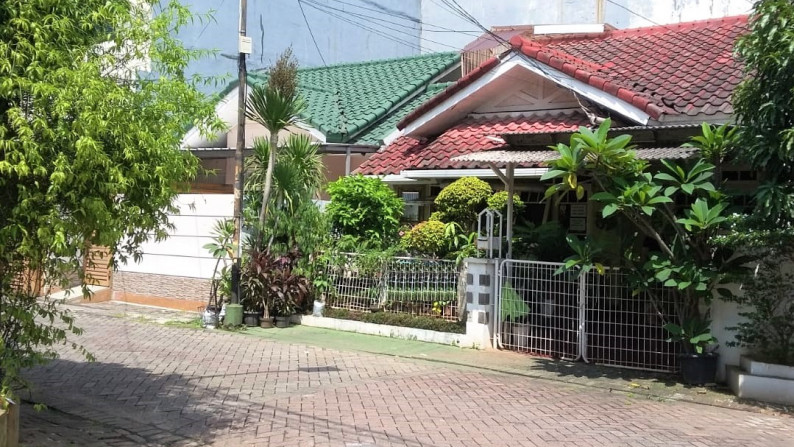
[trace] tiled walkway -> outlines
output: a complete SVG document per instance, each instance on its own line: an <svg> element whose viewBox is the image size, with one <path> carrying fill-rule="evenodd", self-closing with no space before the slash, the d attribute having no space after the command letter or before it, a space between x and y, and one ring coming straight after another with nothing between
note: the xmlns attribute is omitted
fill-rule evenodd
<svg viewBox="0 0 794 447"><path fill-rule="evenodd" d="M52 410L36 414L26 407L23 412L22 443L27 446L240 445L271 446L390 446L506 446L606 445L647 446L794 446L794 417L764 414L684 402L660 401L594 388L397 357L315 347L224 332L179 328L113 316L108 307L77 308L78 320L85 332L80 341L98 358L94 363L85 362L77 353L64 350L63 358L29 372L27 376L36 386L31 399L47 404Z"/></svg>

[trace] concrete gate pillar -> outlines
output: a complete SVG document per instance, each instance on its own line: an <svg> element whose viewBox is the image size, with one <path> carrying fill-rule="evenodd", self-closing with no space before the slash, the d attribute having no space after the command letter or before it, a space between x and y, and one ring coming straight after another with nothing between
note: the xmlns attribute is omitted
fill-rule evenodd
<svg viewBox="0 0 794 447"><path fill-rule="evenodd" d="M466 333L466 344L480 349L493 347L495 323L495 305L497 286L497 271L498 259L467 258L466 289L465 295L467 312Z"/></svg>

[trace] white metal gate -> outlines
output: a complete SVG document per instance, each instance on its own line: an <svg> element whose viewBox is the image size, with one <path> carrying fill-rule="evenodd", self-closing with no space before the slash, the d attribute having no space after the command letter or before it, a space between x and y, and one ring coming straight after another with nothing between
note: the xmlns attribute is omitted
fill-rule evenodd
<svg viewBox="0 0 794 447"><path fill-rule="evenodd" d="M609 269L602 275L594 271L579 275L572 271L554 275L562 264L508 259L499 264L495 335L501 348L568 360L580 360L607 365L647 370L671 372L677 369L676 355L680 349L677 344L667 342L663 328L668 316L673 314L673 301L663 288L651 292L635 293L629 285L626 274L617 269Z"/></svg>

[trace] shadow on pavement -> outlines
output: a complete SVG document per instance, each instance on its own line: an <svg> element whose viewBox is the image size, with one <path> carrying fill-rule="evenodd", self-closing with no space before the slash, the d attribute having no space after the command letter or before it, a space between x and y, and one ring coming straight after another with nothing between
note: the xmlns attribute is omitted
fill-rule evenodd
<svg viewBox="0 0 794 447"><path fill-rule="evenodd" d="M321 435L334 444L342 445L349 444L351 434L370 439L373 443L398 442L402 445L419 446L417 442L334 418L327 418L295 411L290 405L305 391L294 393L274 393L260 390L258 396L245 383L245 373L202 375L203 369L198 364L194 375L187 376L175 373L161 373L116 363L84 362L58 359L24 374L31 383L31 389L21 395L27 402L21 433L23 446L45 445L55 447L76 445L87 446L167 445L175 447L205 445L238 445L240 439L248 439L259 433L271 434L278 439L295 438L297 442L318 426L329 427ZM336 365L281 370L277 372L287 373L299 370L314 374L324 374L341 370ZM32 403L43 403L49 408L39 413L32 411ZM261 370L248 374L271 373L275 371ZM268 445L267 438L262 438L262 445Z"/></svg>
<svg viewBox="0 0 794 447"><path fill-rule="evenodd" d="M552 373L561 378L567 378L590 379L590 380L601 379L605 382L618 380L632 383L639 381L651 381L668 387L679 386L679 383L674 375L670 374L644 371L632 370L621 368L608 367L580 362L563 361L538 357L533 357L529 369L535 371L540 371L548 373Z"/></svg>

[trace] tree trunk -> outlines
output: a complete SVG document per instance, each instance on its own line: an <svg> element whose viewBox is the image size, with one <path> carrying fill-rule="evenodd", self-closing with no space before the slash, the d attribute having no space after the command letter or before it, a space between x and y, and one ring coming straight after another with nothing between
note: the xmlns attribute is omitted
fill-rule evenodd
<svg viewBox="0 0 794 447"><path fill-rule="evenodd" d="M264 184L262 196L262 203L259 218L259 227L260 234L259 238L261 241L261 231L264 227L264 223L266 218L272 187L272 182L274 166L276 162L276 152L278 141L278 130L273 130L270 135L270 146L268 164L266 172L265 184Z"/></svg>

